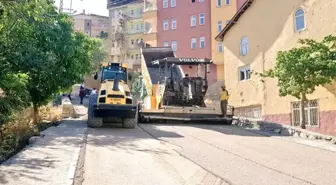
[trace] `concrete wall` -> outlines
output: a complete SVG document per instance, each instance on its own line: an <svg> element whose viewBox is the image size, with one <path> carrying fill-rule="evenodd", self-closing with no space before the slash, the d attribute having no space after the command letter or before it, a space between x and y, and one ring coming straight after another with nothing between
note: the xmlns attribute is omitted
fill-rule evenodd
<svg viewBox="0 0 336 185"><path fill-rule="evenodd" d="M336 26L336 1L332 0L288 0L284 1L272 0L256 0L226 35L224 39L225 77L226 85L231 95L229 103L238 108L259 107L263 119L289 125L292 121L291 116L291 102L298 101L292 97L278 97L279 88L275 79L266 78L263 84L260 78L252 75L251 80L238 81L239 67L250 64L250 69L257 72L261 72L273 68L275 64L277 52L281 50L286 50L300 45L297 42L299 38L311 38L321 40L325 36L331 34L335 34ZM307 98L311 99L318 99L319 121L319 126L310 128L312 130L327 134L336 134L336 83L325 87L318 87L314 93ZM300 32L294 31L294 13L298 8L302 8L305 12L305 17L306 29ZM245 56L240 56L240 41L243 36L248 37L249 43L249 53Z"/></svg>

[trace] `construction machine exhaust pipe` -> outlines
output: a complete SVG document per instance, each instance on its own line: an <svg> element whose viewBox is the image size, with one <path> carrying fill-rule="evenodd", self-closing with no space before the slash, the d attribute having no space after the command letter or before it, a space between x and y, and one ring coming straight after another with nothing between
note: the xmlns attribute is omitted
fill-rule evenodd
<svg viewBox="0 0 336 185"><path fill-rule="evenodd" d="M119 91L119 75L117 72L116 77L113 83L113 89L111 90L115 91Z"/></svg>

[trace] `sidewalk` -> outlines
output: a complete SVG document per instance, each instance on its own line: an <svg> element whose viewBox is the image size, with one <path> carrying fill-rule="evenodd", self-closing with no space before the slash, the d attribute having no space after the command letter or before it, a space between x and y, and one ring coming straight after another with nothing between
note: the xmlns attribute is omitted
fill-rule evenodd
<svg viewBox="0 0 336 185"><path fill-rule="evenodd" d="M0 167L0 184L11 185L70 185L72 184L80 149L86 129L86 125L83 117L79 119L70 119L62 121L62 124L56 127L52 127L40 133L45 135L43 138L38 138L34 144L28 146L22 151L4 163Z"/></svg>

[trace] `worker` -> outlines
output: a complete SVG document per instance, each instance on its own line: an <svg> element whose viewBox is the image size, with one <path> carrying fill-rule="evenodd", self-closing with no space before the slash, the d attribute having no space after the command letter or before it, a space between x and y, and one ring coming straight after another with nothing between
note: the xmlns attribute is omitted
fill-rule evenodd
<svg viewBox="0 0 336 185"><path fill-rule="evenodd" d="M96 88L93 88L92 92L91 90L91 95L98 93L97 92Z"/></svg>
<svg viewBox="0 0 336 185"><path fill-rule="evenodd" d="M83 104L83 100L85 96L85 91L84 87L81 86L80 89L79 94L80 100L80 104Z"/></svg>
<svg viewBox="0 0 336 185"><path fill-rule="evenodd" d="M220 98L221 102L221 109L222 115L224 118L227 114L227 108L229 95L228 91L227 91L225 86L222 86L222 93Z"/></svg>

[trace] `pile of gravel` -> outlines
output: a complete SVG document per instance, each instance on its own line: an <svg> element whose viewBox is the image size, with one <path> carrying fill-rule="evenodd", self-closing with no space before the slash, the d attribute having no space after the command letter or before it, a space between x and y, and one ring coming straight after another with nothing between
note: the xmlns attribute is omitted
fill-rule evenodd
<svg viewBox="0 0 336 185"><path fill-rule="evenodd" d="M204 99L207 107L215 108L217 112L221 113L220 108L220 104L221 86L225 85L224 84L224 81L219 81L209 86L206 94Z"/></svg>

